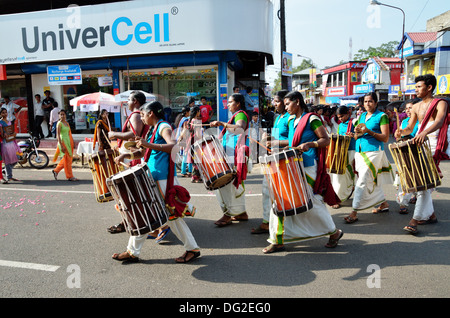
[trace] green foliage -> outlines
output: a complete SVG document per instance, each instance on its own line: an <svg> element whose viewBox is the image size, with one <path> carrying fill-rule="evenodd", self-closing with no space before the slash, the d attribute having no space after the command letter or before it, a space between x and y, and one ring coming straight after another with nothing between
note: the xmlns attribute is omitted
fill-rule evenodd
<svg viewBox="0 0 450 318"><path fill-rule="evenodd" d="M377 47L368 47L370 48L364 50L362 49L358 50L358 51L359 52L354 55L354 60L357 61L362 61L376 56L383 57L395 57L397 49L398 41L391 41L387 43L383 43L381 46Z"/></svg>

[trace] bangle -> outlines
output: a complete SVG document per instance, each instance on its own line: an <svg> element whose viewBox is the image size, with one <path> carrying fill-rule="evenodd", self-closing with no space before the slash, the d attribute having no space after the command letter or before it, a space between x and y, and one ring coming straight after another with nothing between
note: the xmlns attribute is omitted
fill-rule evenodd
<svg viewBox="0 0 450 318"><path fill-rule="evenodd" d="M319 148L319 145L317 141L315 141L313 142L316 148Z"/></svg>
<svg viewBox="0 0 450 318"><path fill-rule="evenodd" d="M134 153L131 153L129 154L130 156L129 160L134 160Z"/></svg>
<svg viewBox="0 0 450 318"><path fill-rule="evenodd" d="M224 124L224 128L227 129L227 125L229 124L225 123Z"/></svg>

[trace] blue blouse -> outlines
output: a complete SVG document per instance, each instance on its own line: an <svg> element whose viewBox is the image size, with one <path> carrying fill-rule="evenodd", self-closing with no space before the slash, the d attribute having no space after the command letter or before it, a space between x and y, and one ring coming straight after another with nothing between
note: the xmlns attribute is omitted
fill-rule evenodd
<svg viewBox="0 0 450 318"><path fill-rule="evenodd" d="M405 129L408 125L411 118L412 117L408 117L404 119L401 124L401 129ZM419 122L417 121L412 133L410 135L411 137L415 137L416 133L417 134L419 126Z"/></svg>
<svg viewBox="0 0 450 318"><path fill-rule="evenodd" d="M272 136L277 140L288 140L289 136L289 130L288 123L290 115L286 112L285 114L277 116L275 120L272 132Z"/></svg>
<svg viewBox="0 0 450 318"><path fill-rule="evenodd" d="M167 180L169 167L170 154L162 151L152 150L150 156L148 160L147 165L151 173L154 180L156 181L163 180ZM167 124L162 122L158 127L154 141L153 143L163 145L168 143L164 139L160 134L160 130L161 132L163 127L171 127ZM148 140L150 143L153 132L153 130L149 135ZM174 166L175 174L176 176L176 169Z"/></svg>
<svg viewBox="0 0 450 318"><path fill-rule="evenodd" d="M351 124L351 118L349 118L349 120L345 123L340 123L338 127L338 134L341 135L346 135L347 129L348 129L348 125ZM353 138L351 138L351 139L348 151L349 150L355 150L356 140ZM351 132L354 132L354 126L352 126Z"/></svg>
<svg viewBox="0 0 450 318"><path fill-rule="evenodd" d="M300 142L297 146L292 144L295 131L302 117L306 115L306 113L303 113L300 119L296 122L295 114L289 117L289 147L296 147L303 143L316 141L319 139L311 127L311 123L316 120L321 120L315 115L311 116L309 124L305 128ZM307 167L313 166L317 163L314 162L319 159L318 157L316 148L311 148L302 154L304 166Z"/></svg>
<svg viewBox="0 0 450 318"><path fill-rule="evenodd" d="M364 112L359 118L355 126L359 124L364 123L368 129L376 133L381 134L381 125L389 125L389 120L386 114L378 110L376 110L369 119L366 120L367 112ZM356 140L356 151L361 152L384 151L384 143L378 140L366 133L362 136Z"/></svg>

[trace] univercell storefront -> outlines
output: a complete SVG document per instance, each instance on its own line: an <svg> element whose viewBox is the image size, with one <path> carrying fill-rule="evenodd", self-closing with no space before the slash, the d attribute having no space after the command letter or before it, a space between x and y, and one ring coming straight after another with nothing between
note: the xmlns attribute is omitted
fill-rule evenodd
<svg viewBox="0 0 450 318"><path fill-rule="evenodd" d="M264 82L264 69L267 64L273 64L272 52L273 48L273 6L270 0L225 1L207 0L147 0L118 2L88 6L73 6L63 9L5 15L0 19L0 29L9 31L0 33L1 42L9 44L0 52L0 63L9 68L20 69L25 80L27 94L29 119L33 122L33 96L50 89L51 95L65 110L74 111L69 105L69 99L88 93L100 91L116 95L124 91L138 89L152 94L174 114L186 105L189 98L193 97L198 101L204 96L213 107L216 118L225 122L230 114L226 108L226 101L234 86L259 88ZM90 130L98 109L75 109L73 130L77 133L85 133ZM111 117L114 126L119 129L123 122L123 112L114 108ZM79 73L57 76L48 72L56 66L62 69L79 69Z"/></svg>

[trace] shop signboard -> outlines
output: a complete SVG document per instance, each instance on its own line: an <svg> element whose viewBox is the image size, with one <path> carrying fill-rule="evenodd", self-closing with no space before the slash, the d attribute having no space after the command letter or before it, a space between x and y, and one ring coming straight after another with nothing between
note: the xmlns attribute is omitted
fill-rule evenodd
<svg viewBox="0 0 450 318"><path fill-rule="evenodd" d="M49 85L77 85L82 84L82 75L80 65L60 65L56 66L47 66L47 73L48 81Z"/></svg>
<svg viewBox="0 0 450 318"><path fill-rule="evenodd" d="M346 96L346 87L344 86L340 86L342 87L330 87L326 89L326 96L331 97L342 96Z"/></svg>
<svg viewBox="0 0 450 318"><path fill-rule="evenodd" d="M440 94L450 94L450 74L448 74L444 75L438 76L437 81L438 82L437 89L437 93Z"/></svg>
<svg viewBox="0 0 450 318"><path fill-rule="evenodd" d="M354 88L354 94L358 94L369 93L374 91L374 84L363 84L359 85L355 85Z"/></svg>
<svg viewBox="0 0 450 318"><path fill-rule="evenodd" d="M230 0L226 1L206 0L136 0L131 3L126 1L87 6L71 6L65 8L46 11L43 15L41 11L6 15L2 15L0 22L0 29L9 31L0 33L0 43L8 43L7 49L0 50L0 64L33 63L76 59L153 54L200 51L255 51L273 55L273 3L269 0ZM242 34L242 30L252 30L252 35L248 37L235 35ZM201 17L201 23L193 23L193 17ZM229 16L240 23L230 23Z"/></svg>
<svg viewBox="0 0 450 318"><path fill-rule="evenodd" d="M282 68L282 76L285 76L292 77L293 72L292 67L292 53L284 52L283 51L283 55L282 59L283 63Z"/></svg>

